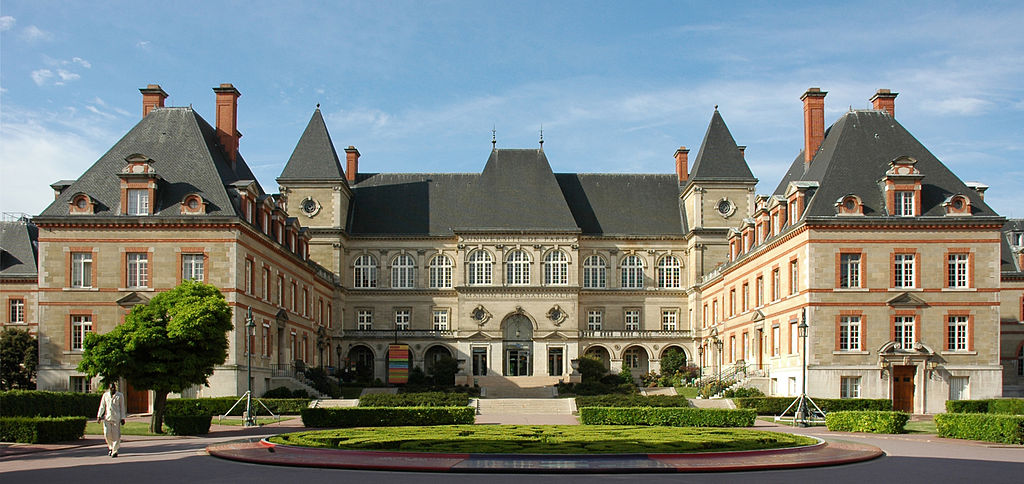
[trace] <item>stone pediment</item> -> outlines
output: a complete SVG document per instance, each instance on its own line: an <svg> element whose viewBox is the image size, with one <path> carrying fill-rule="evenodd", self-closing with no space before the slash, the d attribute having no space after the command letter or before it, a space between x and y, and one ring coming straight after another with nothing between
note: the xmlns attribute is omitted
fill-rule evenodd
<svg viewBox="0 0 1024 484"><path fill-rule="evenodd" d="M927 307L928 305L923 299L909 292L904 292L888 300L887 305L894 307Z"/></svg>
<svg viewBox="0 0 1024 484"><path fill-rule="evenodd" d="M477 331L465 337L467 340L474 341L488 341L496 339L495 337L483 331Z"/></svg>
<svg viewBox="0 0 1024 484"><path fill-rule="evenodd" d="M552 331L545 334L538 334L535 339L542 340L567 340L568 336L559 331Z"/></svg>
<svg viewBox="0 0 1024 484"><path fill-rule="evenodd" d="M117 300L116 303L121 307L129 309L137 305L149 303L149 298L143 295L133 291Z"/></svg>
<svg viewBox="0 0 1024 484"><path fill-rule="evenodd" d="M759 310L755 310L752 314L751 318L751 322L755 322L762 321L766 318L763 312Z"/></svg>

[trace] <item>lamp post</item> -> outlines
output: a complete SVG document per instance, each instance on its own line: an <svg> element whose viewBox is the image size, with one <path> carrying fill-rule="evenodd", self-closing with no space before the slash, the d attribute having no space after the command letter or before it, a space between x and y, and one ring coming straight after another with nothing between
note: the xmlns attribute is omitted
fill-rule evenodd
<svg viewBox="0 0 1024 484"><path fill-rule="evenodd" d="M245 330L246 338L245 336L247 359L247 383L245 420L244 425L248 427L256 426L256 420L253 415L252 410L252 388L251 365L251 339L255 332L255 325L251 307L247 309Z"/></svg>
<svg viewBox="0 0 1024 484"><path fill-rule="evenodd" d="M324 350L327 346L328 342L328 338L327 334L326 329L323 325L319 325L316 332L317 340L318 354L319 358L318 360L319 366L322 370L324 368L323 359L323 354Z"/></svg>
<svg viewBox="0 0 1024 484"><path fill-rule="evenodd" d="M698 380L702 379L702 371L705 364L705 358L704 360L705 352L705 346L702 344L698 346L699 361L698 368Z"/></svg>
<svg viewBox="0 0 1024 484"><path fill-rule="evenodd" d="M724 342L716 337L715 336L713 340L713 344L715 345L717 352L718 357L716 363L716 380L720 383L721 377L721 368L723 360L723 353Z"/></svg>
<svg viewBox="0 0 1024 484"><path fill-rule="evenodd" d="M807 324L806 308L804 308L802 314L801 323L797 326L798 332L798 337L802 339L802 376L800 400L798 406L794 419L800 427L808 427L807 415L808 411L807 404L806 384L807 378L807 334L809 325Z"/></svg>
<svg viewBox="0 0 1024 484"><path fill-rule="evenodd" d="M340 344L335 346L335 350L337 357L335 361L335 371L336 375L340 378L341 374L341 369L342 371L341 364L342 360L341 359L342 349Z"/></svg>

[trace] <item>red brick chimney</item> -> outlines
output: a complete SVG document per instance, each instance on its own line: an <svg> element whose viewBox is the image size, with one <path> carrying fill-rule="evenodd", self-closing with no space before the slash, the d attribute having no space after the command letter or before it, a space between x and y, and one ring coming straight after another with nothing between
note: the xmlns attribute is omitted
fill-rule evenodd
<svg viewBox="0 0 1024 484"><path fill-rule="evenodd" d="M150 84L145 88L141 88L139 89L143 96L143 118L154 109L158 107L164 107L164 102L168 95L158 84Z"/></svg>
<svg viewBox="0 0 1024 484"><path fill-rule="evenodd" d="M745 152L746 146L744 145L739 145L738 148L741 154L741 158L742 156L745 160Z"/></svg>
<svg viewBox="0 0 1024 484"><path fill-rule="evenodd" d="M894 117L894 111L895 99L899 93L893 93L888 89L878 89L877 92L869 99L872 103L873 109L887 111L889 115Z"/></svg>
<svg viewBox="0 0 1024 484"><path fill-rule="evenodd" d="M358 162L360 155L359 151L355 147L350 145L345 149L347 161L346 176L347 180L351 182L355 182L358 172Z"/></svg>
<svg viewBox="0 0 1024 484"><path fill-rule="evenodd" d="M675 153L676 167L677 176L679 182L684 182L688 180L688 155L689 151L685 146L681 146Z"/></svg>
<svg viewBox="0 0 1024 484"><path fill-rule="evenodd" d="M811 87L799 98L803 101L804 121L804 130L805 144L804 148L805 160L805 167L809 165L824 139L825 124L824 123L824 99L827 93L819 88Z"/></svg>
<svg viewBox="0 0 1024 484"><path fill-rule="evenodd" d="M239 139L242 135L237 130L237 99L241 94L231 83L223 83L213 89L216 94L216 130L219 141L232 164L236 161Z"/></svg>

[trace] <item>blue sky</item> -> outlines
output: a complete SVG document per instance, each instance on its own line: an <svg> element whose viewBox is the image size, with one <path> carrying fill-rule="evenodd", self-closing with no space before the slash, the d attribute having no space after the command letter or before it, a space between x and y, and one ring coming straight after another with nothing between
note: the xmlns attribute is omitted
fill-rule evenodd
<svg viewBox="0 0 1024 484"><path fill-rule="evenodd" d="M77 177L141 118L141 87L157 82L170 94L167 105L191 105L213 124L214 86L231 81L241 92L239 111L240 149L266 190L277 192L276 180L318 102L338 149L354 144L360 151L362 172L480 172L489 154L492 125L500 148L535 147L543 124L546 152L555 172L617 172L672 173L674 151L682 144L697 150L716 104L760 181L758 193L770 193L802 146L801 94L812 85L826 90L826 123L850 108L868 108L868 99L879 87L897 91L896 118L964 180L990 184L986 199L1003 216L1024 216L1024 2L773 3L681 2L263 2L65 2L5 0L0 11L0 211L38 214L52 199L51 182Z"/></svg>

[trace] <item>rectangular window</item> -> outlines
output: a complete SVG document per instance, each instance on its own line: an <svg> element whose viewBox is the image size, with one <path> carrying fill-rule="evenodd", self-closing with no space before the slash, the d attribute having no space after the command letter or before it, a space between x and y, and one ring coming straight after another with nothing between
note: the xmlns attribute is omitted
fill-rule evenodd
<svg viewBox="0 0 1024 484"><path fill-rule="evenodd" d="M778 301L781 297L780 271L778 268L774 268L772 274L772 301Z"/></svg>
<svg viewBox="0 0 1024 484"><path fill-rule="evenodd" d="M894 340L900 349L912 349L916 340L915 337L915 316L896 316L894 319Z"/></svg>
<svg viewBox="0 0 1024 484"><path fill-rule="evenodd" d="M951 288L969 288L969 254L961 253L959 254L949 254L947 264L947 285Z"/></svg>
<svg viewBox="0 0 1024 484"><path fill-rule="evenodd" d="M85 315L73 315L71 318L71 342L70 349L73 351L82 351L85 337L86 334L92 332L92 320L91 316Z"/></svg>
<svg viewBox="0 0 1024 484"><path fill-rule="evenodd" d="M148 283L148 253L127 253L127 287L132 288L138 288L147 287Z"/></svg>
<svg viewBox="0 0 1024 484"><path fill-rule="evenodd" d="M149 194L148 189L128 189L127 192L128 201L127 206L127 215L149 215Z"/></svg>
<svg viewBox="0 0 1024 484"><path fill-rule="evenodd" d="M411 309L396 309L395 312L395 326L397 330L409 330L411 321Z"/></svg>
<svg viewBox="0 0 1024 484"><path fill-rule="evenodd" d="M790 354L797 354L799 351L799 340L798 325L795 321L790 323Z"/></svg>
<svg viewBox="0 0 1024 484"><path fill-rule="evenodd" d="M790 282L790 295L793 295L797 293L799 289L799 274L798 261L794 260L790 262L790 271L791 275Z"/></svg>
<svg viewBox="0 0 1024 484"><path fill-rule="evenodd" d="M950 316L948 319L948 328L947 349L951 351L969 351L968 338L968 316Z"/></svg>
<svg viewBox="0 0 1024 484"><path fill-rule="evenodd" d="M433 330L438 331L445 331L449 329L449 314L447 309L434 309L433 312Z"/></svg>
<svg viewBox="0 0 1024 484"><path fill-rule="evenodd" d="M638 331L640 328L640 310L636 309L629 309L624 312L625 330L628 331Z"/></svg>
<svg viewBox="0 0 1024 484"><path fill-rule="evenodd" d="M91 393L92 390L91 385L91 378L84 376L71 376L69 382L69 391L76 393Z"/></svg>
<svg viewBox="0 0 1024 484"><path fill-rule="evenodd" d="M750 289L748 283L744 283L742 287L742 310L745 312L750 309Z"/></svg>
<svg viewBox="0 0 1024 484"><path fill-rule="evenodd" d="M858 316L843 316L840 318L839 337L839 351L861 351L861 318Z"/></svg>
<svg viewBox="0 0 1024 484"><path fill-rule="evenodd" d="M262 268L261 283L262 297L264 301L269 301L270 289L269 291L270 269L268 268Z"/></svg>
<svg viewBox="0 0 1024 484"><path fill-rule="evenodd" d="M703 307L702 316L702 327L706 328L708 325L708 305L704 303Z"/></svg>
<svg viewBox="0 0 1024 484"><path fill-rule="evenodd" d="M846 399L851 398L860 398L860 387L861 377L845 377L841 377L840 398Z"/></svg>
<svg viewBox="0 0 1024 484"><path fill-rule="evenodd" d="M736 314L736 293L735 289L730 289L729 298L729 316L731 317Z"/></svg>
<svg viewBox="0 0 1024 484"><path fill-rule="evenodd" d="M758 307L764 306L765 301L764 296L764 280L763 276L758 276L756 279L756 303Z"/></svg>
<svg viewBox="0 0 1024 484"><path fill-rule="evenodd" d="M308 289L304 288L302 290L302 312L304 316L308 316L310 312L310 305Z"/></svg>
<svg viewBox="0 0 1024 484"><path fill-rule="evenodd" d="M916 254L894 254L894 287L899 288L911 288L915 287L915 266Z"/></svg>
<svg viewBox="0 0 1024 484"><path fill-rule="evenodd" d="M729 344L730 354L730 362L736 362L736 340L735 336L730 336Z"/></svg>
<svg viewBox="0 0 1024 484"><path fill-rule="evenodd" d="M914 197L914 191L895 191L895 205L894 216L915 216Z"/></svg>
<svg viewBox="0 0 1024 484"><path fill-rule="evenodd" d="M285 306L284 295L284 277L280 275L277 278L277 305L283 308Z"/></svg>
<svg viewBox="0 0 1024 484"><path fill-rule="evenodd" d="M264 356L270 356L270 346L269 348L270 340L269 334L270 332L270 327L268 323L264 323L262 328L261 337L261 346L262 350L261 354Z"/></svg>
<svg viewBox="0 0 1024 484"><path fill-rule="evenodd" d="M593 331L599 331L602 329L603 319L603 311L597 310L588 311L587 318L587 326L588 330Z"/></svg>
<svg viewBox="0 0 1024 484"><path fill-rule="evenodd" d="M840 269L839 288L857 288L861 287L861 253L842 253L840 256Z"/></svg>
<svg viewBox="0 0 1024 484"><path fill-rule="evenodd" d="M796 199L789 202L788 206L789 224L791 225L795 225L798 219L797 204Z"/></svg>
<svg viewBox="0 0 1024 484"><path fill-rule="evenodd" d="M18 298L9 299L9 316L8 321L11 323L25 323L25 304L24 299Z"/></svg>
<svg viewBox="0 0 1024 484"><path fill-rule="evenodd" d="M714 299L712 303L712 325L717 324L719 317L719 313L718 315L719 308L717 299Z"/></svg>
<svg viewBox="0 0 1024 484"><path fill-rule="evenodd" d="M780 356L781 338L781 327L777 325L772 327L772 356Z"/></svg>
<svg viewBox="0 0 1024 484"><path fill-rule="evenodd" d="M674 310L662 310L662 329L666 331L673 331L677 330L678 324L678 311Z"/></svg>
<svg viewBox="0 0 1024 484"><path fill-rule="evenodd" d="M291 284L290 296L291 306L292 313L297 312L297 305L298 301L297 294L298 294L297 287L297 283L293 281Z"/></svg>
<svg viewBox="0 0 1024 484"><path fill-rule="evenodd" d="M365 309L357 310L357 330L370 330L372 327L372 310Z"/></svg>
<svg viewBox="0 0 1024 484"><path fill-rule="evenodd" d="M949 379L950 388L949 395L949 400L962 400L969 399L968 391L969 389L969 377L963 376L954 376Z"/></svg>
<svg viewBox="0 0 1024 484"><path fill-rule="evenodd" d="M202 254L182 254L182 279L185 280L204 281L204 264L205 256Z"/></svg>
<svg viewBox="0 0 1024 484"><path fill-rule="evenodd" d="M250 295L254 293L253 288L253 260L246 258L244 268L244 287L245 293Z"/></svg>
<svg viewBox="0 0 1024 484"><path fill-rule="evenodd" d="M78 288L88 288L92 287L92 252L73 252L71 255L71 287Z"/></svg>

